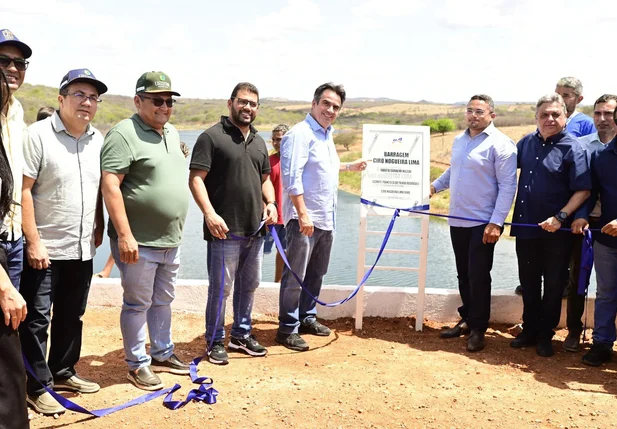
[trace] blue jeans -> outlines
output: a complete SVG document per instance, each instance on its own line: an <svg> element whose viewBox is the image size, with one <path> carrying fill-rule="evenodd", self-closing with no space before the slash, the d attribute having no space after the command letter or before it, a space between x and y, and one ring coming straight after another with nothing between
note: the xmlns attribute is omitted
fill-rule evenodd
<svg viewBox="0 0 617 429"><path fill-rule="evenodd" d="M146 352L146 324L149 332L151 356L158 360L166 360L174 353L174 345L171 338L171 304L175 296L175 285L179 269L180 255L180 247L168 248L158 248L143 246L139 246L139 258L136 264L121 263L117 240L111 239L110 244L111 252L120 273L123 290L123 302L120 319L120 324L123 340L125 359L131 371L150 365L151 359Z"/></svg>
<svg viewBox="0 0 617 429"><path fill-rule="evenodd" d="M596 273L597 287L594 316L594 328L592 337L594 344L601 344L611 348L616 339L616 334L615 321L617 314L617 249L606 246L596 241L594 244L594 262Z"/></svg>
<svg viewBox="0 0 617 429"><path fill-rule="evenodd" d="M279 238L282 246L285 251L286 248L286 237L285 228L283 224L277 224L273 226L275 228ZM269 230L268 229L268 234L264 238L264 254L270 254L274 246L274 239Z"/></svg>
<svg viewBox="0 0 617 429"><path fill-rule="evenodd" d="M206 340L208 345L214 336L214 341L222 341L225 336L224 328L226 300L230 293L232 284L234 288L233 299L233 323L230 336L241 339L248 337L251 333L251 316L255 291L260 284L263 255L263 237L253 237L243 240L235 240L231 239L211 241L207 241L207 265L209 281L208 295L205 315L206 323ZM225 269L224 287L219 320L216 326L216 319L219 312L219 306L223 265Z"/></svg>
<svg viewBox="0 0 617 429"><path fill-rule="evenodd" d="M286 254L291 268L303 281L305 288L315 297L319 296L324 276L327 272L334 235L333 231L322 230L315 227L312 237L308 237L301 234L297 220L291 219L285 227L286 233L287 247ZM312 324L316 319L316 303L302 288L285 265L282 276L279 300L279 332L283 334L297 333L301 322L305 324Z"/></svg>
<svg viewBox="0 0 617 429"><path fill-rule="evenodd" d="M14 241L0 241L0 245L5 251L7 256L8 274L12 284L18 291L20 288L21 274L23 270L23 262L24 258L23 251L23 236Z"/></svg>

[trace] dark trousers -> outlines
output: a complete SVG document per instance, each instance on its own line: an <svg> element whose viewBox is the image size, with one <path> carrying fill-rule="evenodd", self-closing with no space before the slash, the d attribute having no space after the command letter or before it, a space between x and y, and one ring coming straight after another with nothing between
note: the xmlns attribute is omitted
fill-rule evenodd
<svg viewBox="0 0 617 429"><path fill-rule="evenodd" d="M28 314L25 322L19 325L23 351L39 380L47 386L53 387L53 379L65 379L75 375L75 365L80 357L83 323L81 319L85 312L93 270L92 260L87 261L75 260L52 260L47 270L34 270L26 261L21 281L21 292L27 303ZM44 388L31 377L28 377L27 389L28 395L37 395L45 392ZM46 361L48 330L52 305L53 305L53 317L51 321L51 342L49 360Z"/></svg>
<svg viewBox="0 0 617 429"><path fill-rule="evenodd" d="M518 262L519 278L523 291L523 329L528 335L541 339L551 339L554 334L554 328L558 325L561 312L561 304L563 293L563 287L568 278L568 267L572 244L572 233L559 231L550 237L535 239L516 239L516 250ZM542 291L542 280L544 280L544 291Z"/></svg>
<svg viewBox="0 0 617 429"><path fill-rule="evenodd" d="M9 327L4 324L4 313L0 308L0 429L20 429L29 428L29 424L26 403L26 376L23 362L21 354L21 347L18 332ZM8 272L7 257L5 250L0 247L0 263L3 269Z"/></svg>
<svg viewBox="0 0 617 429"><path fill-rule="evenodd" d="M460 296L463 304L458 310L462 319L466 320L470 329L484 331L488 328L490 316L491 296L491 277L490 272L492 268L495 244L484 244L482 240L486 224L473 227L450 227L450 235L455 257Z"/></svg>
<svg viewBox="0 0 617 429"><path fill-rule="evenodd" d="M569 268L569 278L567 288L567 323L568 331L576 335L581 335L583 328L583 324L581 319L584 312L585 302L585 295L578 295L578 286L580 271L582 245L584 236L581 234L574 234L572 240L572 247ZM598 219L589 218L589 229L599 228Z"/></svg>

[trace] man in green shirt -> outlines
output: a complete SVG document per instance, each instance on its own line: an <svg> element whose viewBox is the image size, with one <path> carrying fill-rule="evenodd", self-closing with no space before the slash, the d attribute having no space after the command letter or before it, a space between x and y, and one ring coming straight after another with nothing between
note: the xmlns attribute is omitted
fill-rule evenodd
<svg viewBox="0 0 617 429"><path fill-rule="evenodd" d="M123 290L123 302L120 321L126 359L129 369L128 378L136 387L146 390L159 390L164 386L155 372L169 372L177 374L189 374L189 366L178 359L174 352L174 345L171 338L171 307L179 265L179 248L188 207L188 173L177 130L168 123L175 100L171 97L181 95L172 91L170 78L162 72L147 72L138 79L134 101L138 113L114 126L106 137L101 155L102 191L111 220L108 231L112 254L120 271ZM149 332L152 358L146 353L146 324Z"/></svg>

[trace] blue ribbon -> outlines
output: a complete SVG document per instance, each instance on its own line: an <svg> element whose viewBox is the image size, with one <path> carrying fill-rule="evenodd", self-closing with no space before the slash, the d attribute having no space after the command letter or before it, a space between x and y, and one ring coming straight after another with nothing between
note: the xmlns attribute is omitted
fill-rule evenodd
<svg viewBox="0 0 617 429"><path fill-rule="evenodd" d="M586 295L590 279L594 259L593 242L592 235L590 230L585 230L582 244L581 255L581 262L578 283L578 295Z"/></svg>
<svg viewBox="0 0 617 429"><path fill-rule="evenodd" d="M213 378L205 376L200 377L197 372L197 367L200 362L205 356L194 358L190 365L190 376L192 383L200 385L198 388L190 390L185 400L183 401L176 401L172 400L173 394L177 389L169 391L164 400L164 406L172 410L176 410L183 407L188 403L194 400L200 402L204 402L208 404L215 404L219 392L212 387L213 383ZM179 388L180 386L176 384Z"/></svg>

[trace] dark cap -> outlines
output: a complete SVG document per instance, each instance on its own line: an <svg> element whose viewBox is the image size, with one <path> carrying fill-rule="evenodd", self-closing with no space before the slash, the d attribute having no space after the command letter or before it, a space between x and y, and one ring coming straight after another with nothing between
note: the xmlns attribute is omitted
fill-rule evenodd
<svg viewBox="0 0 617 429"><path fill-rule="evenodd" d="M150 72L147 72L141 75L136 84L136 93L159 93L168 92L176 96L180 96L180 94L172 90L171 79L165 73L158 71L154 71Z"/></svg>
<svg viewBox="0 0 617 429"><path fill-rule="evenodd" d="M19 40L9 29L0 29L0 45L12 45L17 47L22 53L24 58L28 58L32 56L32 51L30 47L24 43Z"/></svg>
<svg viewBox="0 0 617 429"><path fill-rule="evenodd" d="M77 82L83 82L88 83L94 86L98 91L99 95L104 94L108 89L106 85L102 82L96 79L96 78L89 69L76 69L68 72L62 79L59 88L60 92L70 84Z"/></svg>

